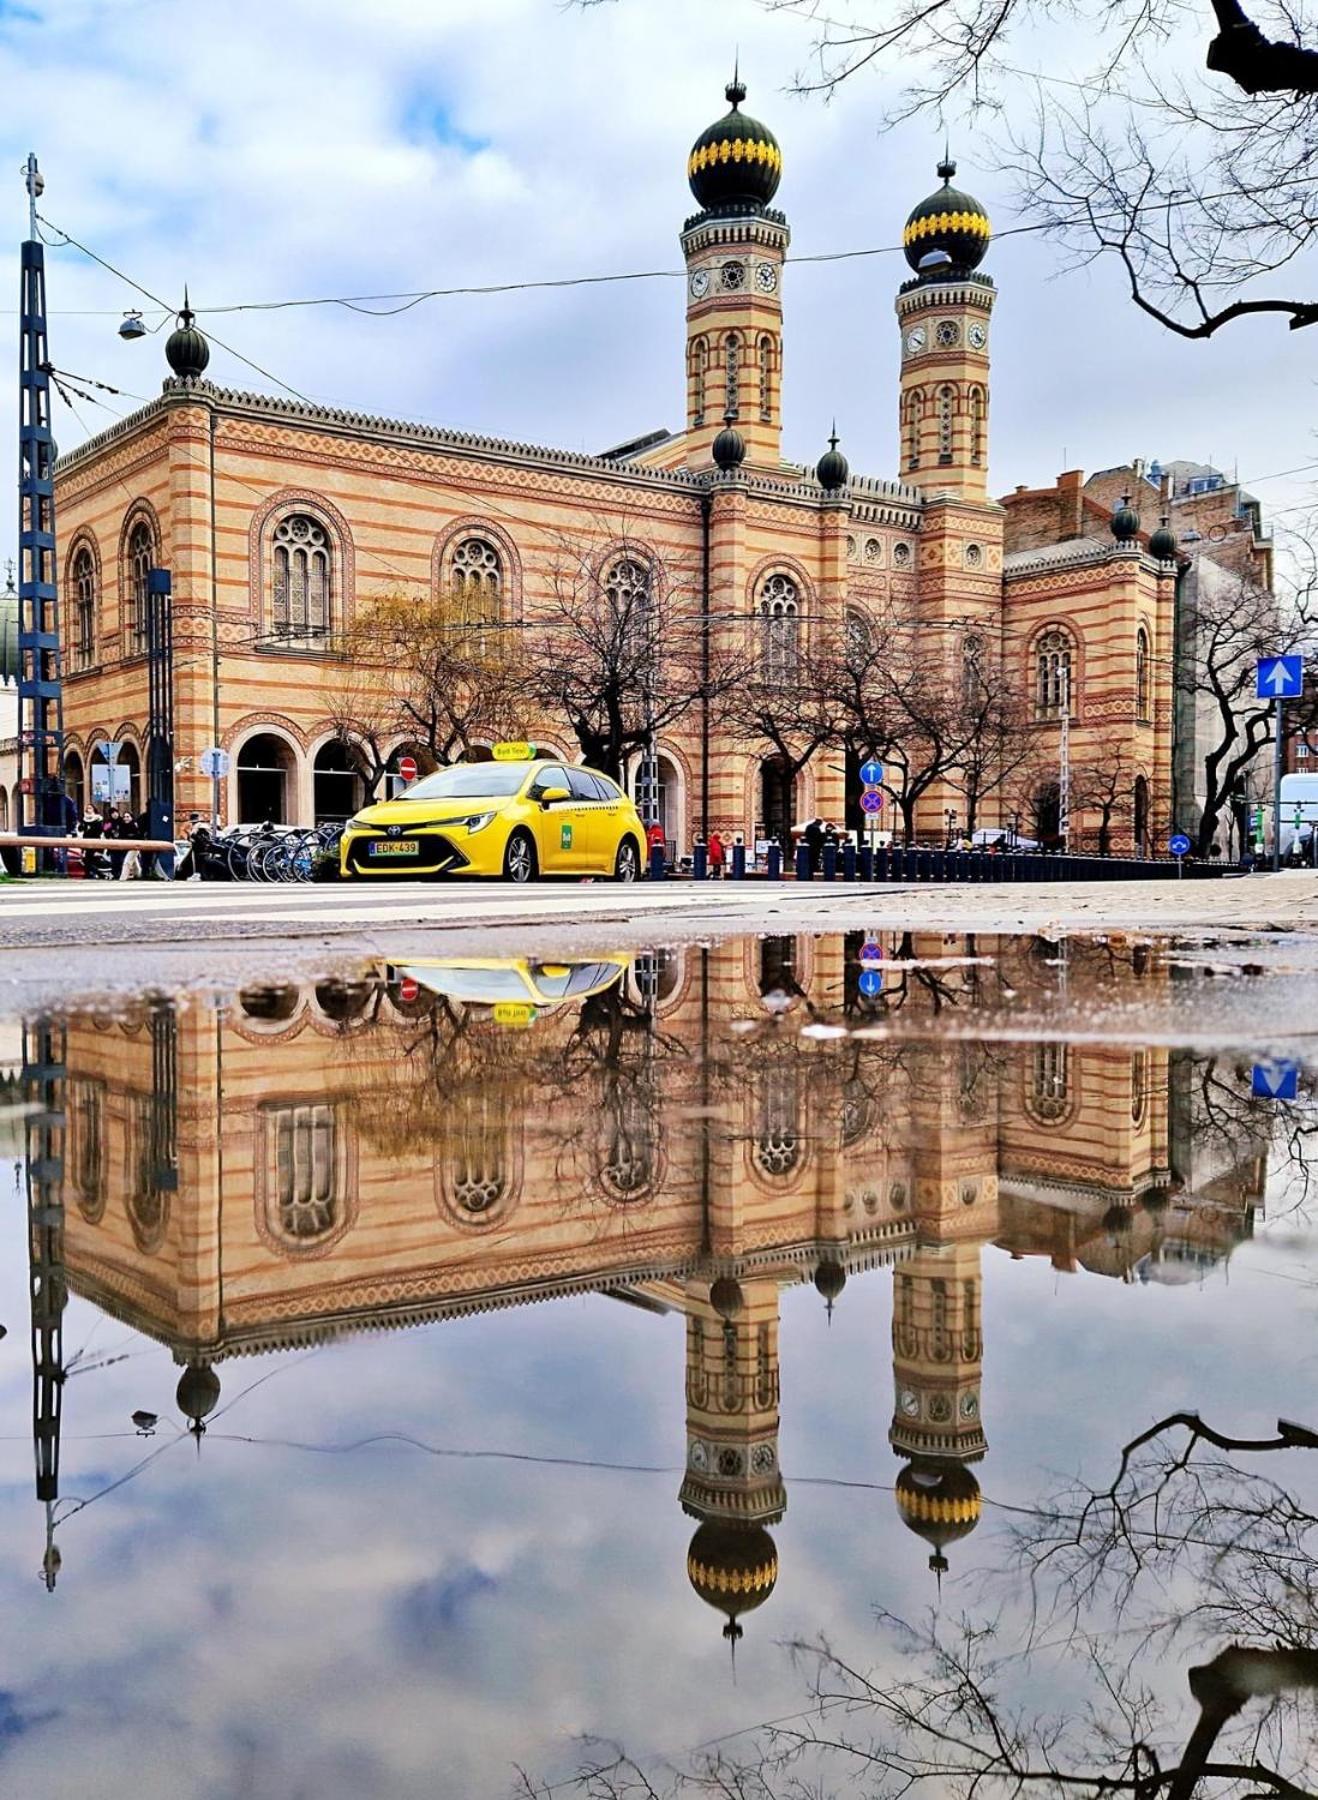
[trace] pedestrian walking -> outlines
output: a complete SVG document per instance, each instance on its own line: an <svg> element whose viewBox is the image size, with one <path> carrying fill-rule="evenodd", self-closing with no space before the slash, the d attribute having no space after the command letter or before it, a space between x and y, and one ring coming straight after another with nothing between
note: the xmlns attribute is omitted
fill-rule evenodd
<svg viewBox="0 0 1318 1800"><path fill-rule="evenodd" d="M709 874L711 879L722 879L724 875L725 855L725 847L720 833L716 829L711 832L708 845L709 863Z"/></svg>

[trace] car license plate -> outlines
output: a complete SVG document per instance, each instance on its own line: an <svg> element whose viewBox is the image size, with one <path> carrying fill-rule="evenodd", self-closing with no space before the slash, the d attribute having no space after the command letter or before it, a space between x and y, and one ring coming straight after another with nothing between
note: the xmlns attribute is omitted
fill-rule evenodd
<svg viewBox="0 0 1318 1800"><path fill-rule="evenodd" d="M536 1007L528 1003L503 1001L494 1003L492 1010L492 1016L495 1023L507 1027L526 1027L534 1023L538 1015Z"/></svg>
<svg viewBox="0 0 1318 1800"><path fill-rule="evenodd" d="M420 844L418 840L401 840L397 841L373 841L368 846L368 855L372 858L395 857L414 857L419 854Z"/></svg>

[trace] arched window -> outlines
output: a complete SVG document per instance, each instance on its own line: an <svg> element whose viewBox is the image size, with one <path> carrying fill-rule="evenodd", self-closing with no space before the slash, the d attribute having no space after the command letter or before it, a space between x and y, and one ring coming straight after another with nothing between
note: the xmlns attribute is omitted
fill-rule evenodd
<svg viewBox="0 0 1318 1800"><path fill-rule="evenodd" d="M617 1205L636 1205L649 1199L653 1193L656 1171L657 1121L652 1094L644 1082L629 1079L611 1094L601 1116L597 1153L599 1182L607 1200Z"/></svg>
<svg viewBox="0 0 1318 1800"><path fill-rule="evenodd" d="M864 664L873 647L873 636L868 618L864 613L854 608L848 608L845 615L845 650L848 665L854 669Z"/></svg>
<svg viewBox="0 0 1318 1800"><path fill-rule="evenodd" d="M984 677L984 639L976 633L969 633L963 641L962 654L962 692L964 701L973 705L986 698L987 689Z"/></svg>
<svg viewBox="0 0 1318 1800"><path fill-rule="evenodd" d="M123 612L123 651L126 656L144 654L147 648L147 631L148 609L147 584L148 571L155 564L155 544L153 530L148 520L140 517L132 526L127 541L125 563L125 588Z"/></svg>
<svg viewBox="0 0 1318 1800"><path fill-rule="evenodd" d="M763 1071L759 1086L759 1101L754 1153L756 1164L763 1173L772 1177L783 1177L792 1173L800 1161L802 1150L800 1116L800 1086L797 1069L790 1064L770 1067Z"/></svg>
<svg viewBox="0 0 1318 1800"><path fill-rule="evenodd" d="M1146 631L1142 625L1137 631L1136 646L1136 713L1139 720L1144 721L1150 718L1149 639Z"/></svg>
<svg viewBox="0 0 1318 1800"><path fill-rule="evenodd" d="M799 596L795 582L783 572L768 575L762 587L758 607L761 634L760 653L761 676L765 681L786 683L796 671L799 652Z"/></svg>
<svg viewBox="0 0 1318 1800"><path fill-rule="evenodd" d="M1036 646L1036 712L1038 717L1048 719L1061 717L1064 707L1069 712L1074 712L1074 691L1072 683L1072 643L1068 634L1060 628L1051 628L1038 639Z"/></svg>
<svg viewBox="0 0 1318 1800"><path fill-rule="evenodd" d="M1150 1082L1151 1052L1144 1050L1133 1052L1131 1058L1131 1119L1134 1126L1139 1127L1143 1125L1146 1117Z"/></svg>
<svg viewBox="0 0 1318 1800"><path fill-rule="evenodd" d="M906 462L908 470L918 468L920 459L920 433L923 406L920 390L914 389L907 395L906 440Z"/></svg>
<svg viewBox="0 0 1318 1800"><path fill-rule="evenodd" d="M704 424L707 410L707 384L709 361L709 351L708 340L702 336L693 341L691 356L692 394L691 399L693 425L698 427Z"/></svg>
<svg viewBox="0 0 1318 1800"><path fill-rule="evenodd" d="M984 441L985 399L983 390L977 386L970 390L970 445L972 466L982 466L984 459Z"/></svg>
<svg viewBox="0 0 1318 1800"><path fill-rule="evenodd" d="M461 539L453 549L450 561L450 586L459 616L464 622L473 624L496 623L500 617L503 582L502 558L492 542L479 535Z"/></svg>
<svg viewBox="0 0 1318 1800"><path fill-rule="evenodd" d="M643 651L647 644L650 627L651 570L646 562L632 555L623 555L607 567L603 579L604 596L608 606L612 630L617 633L619 641L628 643L634 652Z"/></svg>
<svg viewBox="0 0 1318 1800"><path fill-rule="evenodd" d="M1029 1092L1027 1096L1027 1110L1036 1121L1043 1124L1055 1124L1066 1118L1070 1102L1069 1069L1069 1046L1061 1041L1034 1045Z"/></svg>
<svg viewBox="0 0 1318 1800"><path fill-rule="evenodd" d="M951 384L944 384L939 388L938 397L939 456L940 465L950 464L953 460L955 392Z"/></svg>
<svg viewBox="0 0 1318 1800"><path fill-rule="evenodd" d="M76 548L70 565L69 584L71 608L70 653L70 671L75 672L89 668L95 659L96 593L96 575L95 560L89 544L83 543Z"/></svg>
<svg viewBox="0 0 1318 1800"><path fill-rule="evenodd" d="M727 334L724 342L726 385L725 413L728 417L735 420L740 416L739 397L741 338L736 332Z"/></svg>
<svg viewBox="0 0 1318 1800"><path fill-rule="evenodd" d="M326 528L307 514L290 514L281 519L274 528L270 625L274 636L286 638L326 638L333 620L333 579L331 542Z"/></svg>
<svg viewBox="0 0 1318 1800"><path fill-rule="evenodd" d="M107 1196L107 1143L105 1127L105 1091L102 1082L76 1078L69 1083L66 1114L67 1136L66 1166L80 1210L91 1223L97 1222L103 1214Z"/></svg>
<svg viewBox="0 0 1318 1800"><path fill-rule="evenodd" d="M467 1087L458 1100L449 1161L449 1187L455 1212L465 1223L490 1223L508 1191L506 1144L507 1119L501 1098L492 1092L488 1084Z"/></svg>
<svg viewBox="0 0 1318 1800"><path fill-rule="evenodd" d="M760 337L758 346L759 368L759 414L761 422L770 423L773 417L772 392L773 358L773 340L767 333Z"/></svg>
<svg viewBox="0 0 1318 1800"><path fill-rule="evenodd" d="M324 1103L274 1108L270 1121L274 1139L275 1175L273 1186L274 1216L270 1222L284 1241L300 1247L318 1242L334 1230L338 1222L340 1204L336 1122L333 1107Z"/></svg>

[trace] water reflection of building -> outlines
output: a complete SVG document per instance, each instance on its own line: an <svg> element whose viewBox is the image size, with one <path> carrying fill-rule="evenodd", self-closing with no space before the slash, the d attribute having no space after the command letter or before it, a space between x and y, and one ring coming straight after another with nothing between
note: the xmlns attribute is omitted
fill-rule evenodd
<svg viewBox="0 0 1318 1800"><path fill-rule="evenodd" d="M894 1268L892 1448L903 1461L895 1489L902 1519L931 1544L935 1568L979 1517L976 1466L987 1450L982 1417L982 1257L989 1244L1110 1275L1142 1270L1154 1232L1223 1256L1244 1231L1262 1187L1258 1154L1232 1211L1226 1172L1204 1206L1173 1162L1178 1087L1165 1054L1087 1045L809 1039L798 1032L811 1006L830 1014L854 999L848 964L836 941L671 952L620 979L603 964L576 982L570 965L524 965L546 1000L514 1016L461 998L451 974L433 990L412 975L246 993L225 1012L163 1009L70 1023L61 1070L63 1256L72 1288L170 1347L181 1366L178 1406L196 1429L216 1410L226 1360L334 1337L595 1290L686 1317L687 1446L680 1504L696 1521L687 1566L695 1590L726 1616L729 1631L773 1590L787 1489L778 1459L781 1290L811 1280L830 1305L862 1303L855 1278L881 1266ZM913 1013L976 1003L985 972L969 965L933 975L894 974ZM1017 990L1039 976L1030 952L984 944Z"/></svg>

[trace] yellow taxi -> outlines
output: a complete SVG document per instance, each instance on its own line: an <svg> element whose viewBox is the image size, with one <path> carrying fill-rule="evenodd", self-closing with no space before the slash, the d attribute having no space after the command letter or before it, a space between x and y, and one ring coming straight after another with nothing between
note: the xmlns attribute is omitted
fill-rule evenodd
<svg viewBox="0 0 1318 1800"><path fill-rule="evenodd" d="M417 781L398 798L367 806L347 823L340 845L340 866L343 876L489 876L524 885L540 876L607 876L621 882L634 882L643 870L645 831L633 803L611 779L593 770L531 755L514 758L496 755L495 761L450 766Z"/></svg>
<svg viewBox="0 0 1318 1800"><path fill-rule="evenodd" d="M630 969L630 957L611 955L587 961L555 962L522 958L426 959L400 966L396 973L480 1016L489 1016L496 1025L525 1026L559 1008L581 1002L618 984Z"/></svg>

